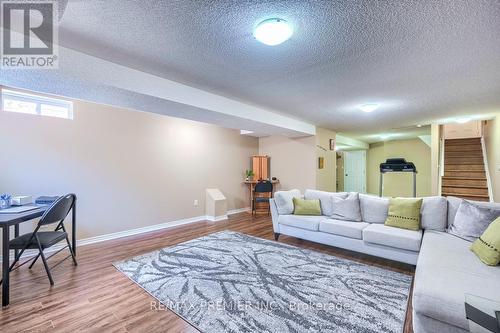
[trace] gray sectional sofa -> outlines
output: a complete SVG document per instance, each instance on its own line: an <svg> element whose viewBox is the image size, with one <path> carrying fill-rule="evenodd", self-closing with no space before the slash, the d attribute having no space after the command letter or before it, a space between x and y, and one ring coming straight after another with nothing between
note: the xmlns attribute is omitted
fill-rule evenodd
<svg viewBox="0 0 500 333"><path fill-rule="evenodd" d="M282 195L278 192L271 201L272 221L276 239L283 234L311 241L367 254L416 265L413 293L413 324L415 333L454 332L468 332L468 326L464 307L465 294L477 295L500 302L500 267L486 266L469 250L471 243L446 232L447 228L452 224L462 199L450 197L424 197L421 212L422 230L416 231L384 226L390 200L369 195L359 194L359 208L361 217L359 221L348 221L329 217L332 203L331 197L346 197L348 193L334 193L311 190L305 190L304 199L320 199L323 216L305 216L293 215L293 203L290 207L289 197L301 195L297 190ZM500 209L500 204L472 202L479 205L490 206Z"/></svg>

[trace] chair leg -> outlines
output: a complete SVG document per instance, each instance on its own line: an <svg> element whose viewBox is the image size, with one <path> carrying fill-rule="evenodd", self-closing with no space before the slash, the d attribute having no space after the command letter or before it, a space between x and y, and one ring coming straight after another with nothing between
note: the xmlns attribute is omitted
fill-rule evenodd
<svg viewBox="0 0 500 333"><path fill-rule="evenodd" d="M9 268L9 272L12 271L12 270L17 262L18 262L21 256L22 255L26 248L23 248L18 254L15 258L15 259L12 264L11 264ZM2 284L3 280L4 279L0 279L0 285Z"/></svg>
<svg viewBox="0 0 500 333"><path fill-rule="evenodd" d="M70 252L75 266L77 266L78 265L76 259L75 254L74 256L74 252L71 245L69 241L69 239L66 235L66 240L68 244L68 248Z"/></svg>
<svg viewBox="0 0 500 333"><path fill-rule="evenodd" d="M37 254L37 255L30 265L29 268L30 269L31 269L40 256L40 254Z"/></svg>
<svg viewBox="0 0 500 333"><path fill-rule="evenodd" d="M45 268L47 274L51 285L55 285L54 284L49 267L46 260L45 256L42 249L40 249L40 255Z"/></svg>
<svg viewBox="0 0 500 333"><path fill-rule="evenodd" d="M38 238L39 237L35 237L36 240L38 245L39 250L39 254L42 259L42 260L51 285L55 285L54 284L49 267L47 263L47 261L43 252L43 250Z"/></svg>

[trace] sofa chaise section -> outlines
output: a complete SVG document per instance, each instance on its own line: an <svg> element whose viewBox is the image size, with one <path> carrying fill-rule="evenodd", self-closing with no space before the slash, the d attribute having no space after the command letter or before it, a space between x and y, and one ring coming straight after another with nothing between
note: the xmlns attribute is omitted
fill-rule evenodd
<svg viewBox="0 0 500 333"><path fill-rule="evenodd" d="M465 314L465 294L470 294L494 300L500 300L500 266L487 266L480 261L470 249L471 243L448 233L429 230L424 233L421 250L416 269L413 296L414 331L417 333L438 332L435 327L439 327L439 332L468 332L468 324Z"/></svg>

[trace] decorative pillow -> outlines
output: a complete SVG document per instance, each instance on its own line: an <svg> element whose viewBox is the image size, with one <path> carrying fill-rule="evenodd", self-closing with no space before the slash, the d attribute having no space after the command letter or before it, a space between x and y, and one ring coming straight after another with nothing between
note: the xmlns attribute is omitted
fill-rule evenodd
<svg viewBox="0 0 500 333"><path fill-rule="evenodd" d="M470 241L474 241L481 236L491 223L500 216L500 209L484 207L474 204L467 200L463 200L460 205L457 212L453 223L448 231L449 233L466 240Z"/></svg>
<svg viewBox="0 0 500 333"><path fill-rule="evenodd" d="M359 198L362 217L362 221L369 223L377 223L384 224L387 217L389 204L389 199L370 195L363 194L359 194Z"/></svg>
<svg viewBox="0 0 500 333"><path fill-rule="evenodd" d="M277 210L280 215L285 215L292 214L294 210L293 198L300 198L301 196L300 190L296 189L286 191L279 191L275 192L274 197L275 202L277 207Z"/></svg>
<svg viewBox="0 0 500 333"><path fill-rule="evenodd" d="M294 215L321 215L321 211L320 200L318 199L313 199L307 200L305 199L293 198L294 211L293 212Z"/></svg>
<svg viewBox="0 0 500 333"><path fill-rule="evenodd" d="M448 203L446 198L438 196L432 197L424 197L421 209L421 225L422 229L430 230L434 230L444 232L447 228L447 221Z"/></svg>
<svg viewBox="0 0 500 333"><path fill-rule="evenodd" d="M500 262L500 218L498 218L492 222L481 236L472 244L471 249L479 258L482 262L486 264L492 266L497 266Z"/></svg>
<svg viewBox="0 0 500 333"><path fill-rule="evenodd" d="M361 221L361 214L359 200L359 194L354 192L349 194L346 198L336 197L331 197L333 210L332 214L330 216L331 218L349 221Z"/></svg>
<svg viewBox="0 0 500 333"><path fill-rule="evenodd" d="M334 197L346 198L349 194L345 192L330 192L315 190L311 190L309 189L305 191L304 196L305 199L319 199L321 204L322 214L328 216L333 215L333 207L331 198Z"/></svg>
<svg viewBox="0 0 500 333"><path fill-rule="evenodd" d="M389 201L388 216L385 222L385 225L395 227L412 230L420 230L420 212L423 200L424 199L402 198L390 198Z"/></svg>
<svg viewBox="0 0 500 333"><path fill-rule="evenodd" d="M452 224L453 225L455 218L461 203L465 200L464 199L456 197L450 196L447 197L448 205L448 225L450 228ZM467 200L468 202L480 207L484 207L489 208L500 210L500 203L494 202L487 202Z"/></svg>

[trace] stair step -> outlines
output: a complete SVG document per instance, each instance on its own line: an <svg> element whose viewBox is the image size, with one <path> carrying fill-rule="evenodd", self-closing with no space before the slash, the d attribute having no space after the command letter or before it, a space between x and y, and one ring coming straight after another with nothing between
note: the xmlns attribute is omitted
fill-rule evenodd
<svg viewBox="0 0 500 333"><path fill-rule="evenodd" d="M483 155L482 150L472 150L468 151L445 151L445 158L454 157L481 157L481 159Z"/></svg>
<svg viewBox="0 0 500 333"><path fill-rule="evenodd" d="M481 144L481 139L479 138L466 138L464 139L447 139L445 140L445 144L452 145L474 144Z"/></svg>
<svg viewBox="0 0 500 333"><path fill-rule="evenodd" d="M486 176L485 171L453 171L445 170L444 175L444 177L469 178L475 178L486 179Z"/></svg>
<svg viewBox="0 0 500 333"><path fill-rule="evenodd" d="M451 179L472 180L486 180L485 174L484 176L479 176L472 173L474 172L471 172L472 174L468 176L453 176L445 175L441 178L444 179Z"/></svg>
<svg viewBox="0 0 500 333"><path fill-rule="evenodd" d="M445 171L485 171L485 168L483 164L474 164L476 165L470 164L445 164Z"/></svg>
<svg viewBox="0 0 500 333"><path fill-rule="evenodd" d="M488 202L489 200L489 196L475 195L466 194L462 194L448 193L442 192L442 195L446 197L446 196L450 196L457 197L464 199L478 201L483 201Z"/></svg>
<svg viewBox="0 0 500 333"><path fill-rule="evenodd" d="M460 194L469 196L473 195L488 196L488 189L486 188L468 187L448 186L444 186L443 184L442 188L442 192L445 193L456 194Z"/></svg>
<svg viewBox="0 0 500 333"><path fill-rule="evenodd" d="M441 186L446 187L453 188L470 189L488 189L487 186L478 185L462 184L453 184L447 185L449 184L444 184Z"/></svg>
<svg viewBox="0 0 500 333"><path fill-rule="evenodd" d="M468 178L455 178L443 177L442 180L442 185L444 186L457 187L468 187L487 188L487 183L486 179L478 178L474 179Z"/></svg>
<svg viewBox="0 0 500 333"><path fill-rule="evenodd" d="M445 152L448 151L482 151L482 146L479 144L465 144L463 145L445 145Z"/></svg>
<svg viewBox="0 0 500 333"><path fill-rule="evenodd" d="M458 164L465 165L463 164L471 165L469 164L478 165L484 164L484 161L482 157L447 157L449 158L445 158L445 165L448 164Z"/></svg>

